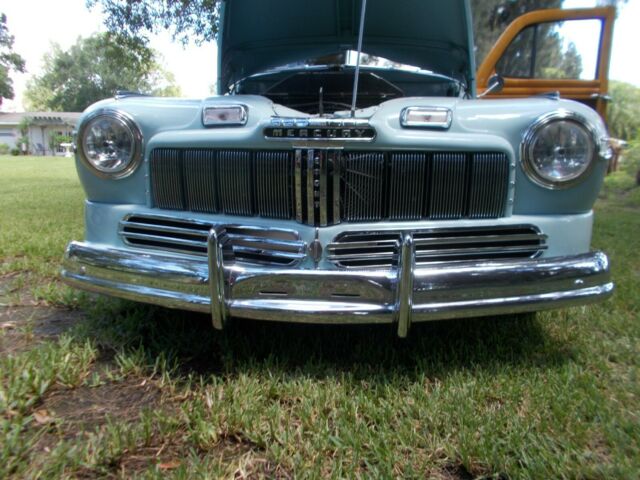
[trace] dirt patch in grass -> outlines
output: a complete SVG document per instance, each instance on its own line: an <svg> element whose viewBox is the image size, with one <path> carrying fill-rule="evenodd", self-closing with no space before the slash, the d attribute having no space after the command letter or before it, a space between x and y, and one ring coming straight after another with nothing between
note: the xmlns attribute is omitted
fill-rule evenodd
<svg viewBox="0 0 640 480"><path fill-rule="evenodd" d="M75 389L63 389L54 391L44 399L43 408L52 414L53 418L58 419L65 423L86 429L103 424L107 418L111 417L120 421L133 421L137 419L142 409L155 407L160 403L161 391L155 384L146 380L134 379L128 379L123 382L106 384L95 387L82 386Z"/></svg>
<svg viewBox="0 0 640 480"><path fill-rule="evenodd" d="M37 301L31 294L28 288L22 287L20 277L13 275L0 276L0 355L20 352L33 347L42 341L54 338L67 331L80 322L84 317L82 312L48 306L45 302Z"/></svg>

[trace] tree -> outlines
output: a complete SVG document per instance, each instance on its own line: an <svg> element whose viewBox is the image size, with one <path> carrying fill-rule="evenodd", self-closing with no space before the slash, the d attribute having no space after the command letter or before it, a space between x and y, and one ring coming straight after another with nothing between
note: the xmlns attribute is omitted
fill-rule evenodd
<svg viewBox="0 0 640 480"><path fill-rule="evenodd" d="M23 58L13 51L14 37L8 33L7 18L5 14L0 14L0 105L3 98L14 99L13 83L10 77L11 71L23 73L25 70L25 62Z"/></svg>
<svg viewBox="0 0 640 480"><path fill-rule="evenodd" d="M178 96L180 92L172 75L160 66L157 53L147 47L142 40L107 33L81 38L66 52L57 45L53 45L52 51L45 55L43 73L29 81L25 93L26 104L29 110L81 111L94 102L114 95L117 90L128 90L162 96Z"/></svg>
<svg viewBox="0 0 640 480"><path fill-rule="evenodd" d="M610 90L611 100L608 110L607 121L610 133L612 137L630 141L639 138L640 132L640 88L627 83L616 81L610 82Z"/></svg>
<svg viewBox="0 0 640 480"><path fill-rule="evenodd" d="M108 29L113 32L118 32L132 38L141 38L146 39L146 34L157 33L162 30L170 31L175 39L179 40L186 44L192 41L199 43L213 40L218 30L219 8L220 0L86 0L87 7L92 8L99 4L105 17L105 23Z"/></svg>

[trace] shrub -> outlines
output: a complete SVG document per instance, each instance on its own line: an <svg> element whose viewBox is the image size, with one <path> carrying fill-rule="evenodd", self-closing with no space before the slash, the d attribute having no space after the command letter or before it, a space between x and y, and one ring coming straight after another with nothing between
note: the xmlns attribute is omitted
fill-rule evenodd
<svg viewBox="0 0 640 480"><path fill-rule="evenodd" d="M16 148L14 148L10 150L11 155L16 156L20 155L20 149Z"/></svg>
<svg viewBox="0 0 640 480"><path fill-rule="evenodd" d="M0 155L6 155L10 152L10 148L8 144L4 143L0 143Z"/></svg>

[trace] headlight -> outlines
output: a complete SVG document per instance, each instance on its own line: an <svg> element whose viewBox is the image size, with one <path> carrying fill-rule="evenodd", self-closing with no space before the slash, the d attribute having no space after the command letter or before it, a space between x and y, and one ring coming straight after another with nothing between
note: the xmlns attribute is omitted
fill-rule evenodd
<svg viewBox="0 0 640 480"><path fill-rule="evenodd" d="M139 165L142 155L142 136L140 130L132 119L124 113L113 110L99 110L87 117L81 126L78 135L78 146L80 157L98 176L115 179L125 177L132 173Z"/></svg>
<svg viewBox="0 0 640 480"><path fill-rule="evenodd" d="M583 180L592 166L596 153L596 136L593 129L586 120L577 114L566 111L558 111L544 116L535 121L524 135L521 152L524 170L534 182L544 187L554 189L567 188Z"/></svg>

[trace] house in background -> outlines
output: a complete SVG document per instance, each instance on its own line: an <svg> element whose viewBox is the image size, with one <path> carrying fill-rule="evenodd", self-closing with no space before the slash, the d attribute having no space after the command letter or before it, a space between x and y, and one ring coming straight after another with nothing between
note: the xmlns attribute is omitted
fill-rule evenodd
<svg viewBox="0 0 640 480"><path fill-rule="evenodd" d="M81 113L77 112L30 112L10 113L0 112L0 144L7 144L11 150L16 148L22 151L26 147L31 155L65 155L65 149L58 146L52 148L52 139L62 135L71 137ZM21 126L26 124L28 146L23 146L20 141L22 137Z"/></svg>

